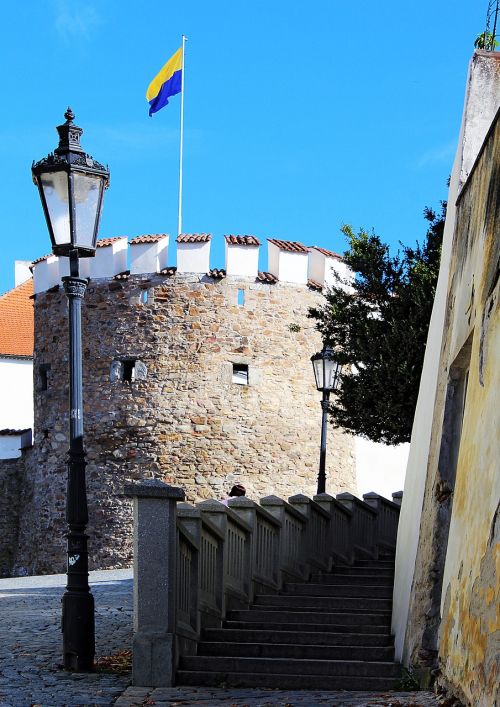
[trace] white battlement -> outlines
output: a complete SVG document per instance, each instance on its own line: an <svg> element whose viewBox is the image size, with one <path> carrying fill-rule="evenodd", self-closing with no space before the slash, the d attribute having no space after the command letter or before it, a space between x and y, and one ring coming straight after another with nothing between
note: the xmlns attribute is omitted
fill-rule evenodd
<svg viewBox="0 0 500 707"><path fill-rule="evenodd" d="M231 235L225 236L225 270L210 268L211 234L181 234L176 240L177 274L196 277L210 275L219 280L225 277L234 278L254 278L264 284L283 284L309 285L318 291L334 283L333 268L344 280L353 281L353 274L345 264L340 255L315 246L310 247L297 242L268 239L268 272L259 272L260 241L254 236L245 235L241 236ZM97 242L96 255L92 258L81 258L79 262L80 276L94 280L114 277L122 273L141 275L164 272L168 269L167 260L169 238L167 234L142 235L128 241L125 236L102 239ZM34 293L38 294L61 284L61 278L69 274L69 259L50 254L33 262L31 266L34 279Z"/></svg>

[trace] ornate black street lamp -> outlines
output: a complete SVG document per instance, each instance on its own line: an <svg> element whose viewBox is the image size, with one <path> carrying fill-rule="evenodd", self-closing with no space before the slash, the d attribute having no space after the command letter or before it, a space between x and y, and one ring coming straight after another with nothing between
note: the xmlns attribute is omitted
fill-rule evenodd
<svg viewBox="0 0 500 707"><path fill-rule="evenodd" d="M88 281L79 277L79 257L91 257L95 255L96 242L104 192L109 183L109 170L84 152L79 142L83 129L73 124L74 115L69 107L65 114L66 122L58 127L59 144L53 153L32 165L33 181L38 188L55 255L69 257L70 275L62 278L69 305L69 341L70 403L69 418L70 446L68 454L68 471L66 517L69 528L67 539L67 586L62 601L63 656L65 669L76 671L88 671L93 669L95 649L94 602L88 582L88 560L86 527L88 520L85 474L86 465L83 438L82 371L81 304Z"/></svg>
<svg viewBox="0 0 500 707"><path fill-rule="evenodd" d="M330 393L337 388L342 367L335 358L333 350L327 346L322 351L315 354L311 357L317 389L323 393L321 404L322 408L322 421L321 438L320 457L317 493L325 493L326 483L326 448L327 426L327 415Z"/></svg>

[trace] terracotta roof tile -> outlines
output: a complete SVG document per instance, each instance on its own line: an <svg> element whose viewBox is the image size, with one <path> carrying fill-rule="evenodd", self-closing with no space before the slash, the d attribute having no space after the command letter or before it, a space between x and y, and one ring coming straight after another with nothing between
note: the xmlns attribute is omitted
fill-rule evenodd
<svg viewBox="0 0 500 707"><path fill-rule="evenodd" d="M177 243L196 243L207 242L211 240L211 234L206 233L190 234L183 233L178 236L176 240Z"/></svg>
<svg viewBox="0 0 500 707"><path fill-rule="evenodd" d="M130 275L130 271L128 270L117 274L112 278L115 280L125 280L129 279Z"/></svg>
<svg viewBox="0 0 500 707"><path fill-rule="evenodd" d="M31 270L33 267L33 266L48 259L53 254L47 254L32 261L30 268Z"/></svg>
<svg viewBox="0 0 500 707"><path fill-rule="evenodd" d="M309 253L309 248L302 244L298 242L285 241L267 238L268 242L274 245L280 249L288 252L303 253Z"/></svg>
<svg viewBox="0 0 500 707"><path fill-rule="evenodd" d="M213 268L215 269L211 269L208 273L208 276L213 278L216 279L222 279L226 277L226 273L225 269L221 269Z"/></svg>
<svg viewBox="0 0 500 707"><path fill-rule="evenodd" d="M320 247L314 246L311 247L311 248L318 251L327 257L332 257L340 260L344 260L343 259L341 255L337 253Z"/></svg>
<svg viewBox="0 0 500 707"><path fill-rule="evenodd" d="M0 297L0 355L21 356L33 357L34 339L34 317L33 302L30 297L33 293L33 281L31 277L30 279Z"/></svg>
<svg viewBox="0 0 500 707"><path fill-rule="evenodd" d="M310 279L309 279L307 283L308 287L309 287L314 290L321 291L323 290L323 286L318 282L314 280Z"/></svg>
<svg viewBox="0 0 500 707"><path fill-rule="evenodd" d="M96 245L97 248L101 247L105 247L111 245L115 242L122 240L127 237L121 236L123 237L117 237L105 238L97 240Z"/></svg>
<svg viewBox="0 0 500 707"><path fill-rule="evenodd" d="M159 274L168 276L172 276L176 274L177 270L177 267L173 266L169 266L169 267L162 269Z"/></svg>
<svg viewBox="0 0 500 707"><path fill-rule="evenodd" d="M264 283L269 284L274 284L278 282L278 278L272 274L268 272L259 271L257 276L257 280Z"/></svg>
<svg viewBox="0 0 500 707"><path fill-rule="evenodd" d="M31 428L27 428L23 429L18 429L20 430L12 429L4 429L0 430L0 436L16 436L21 435L27 432L31 431Z"/></svg>
<svg viewBox="0 0 500 707"><path fill-rule="evenodd" d="M168 236L164 233L162 234L148 234L136 237L130 240L129 243L132 245L138 244L153 243L157 242Z"/></svg>
<svg viewBox="0 0 500 707"><path fill-rule="evenodd" d="M225 239L228 244L235 245L260 246L260 242L255 236L249 235L225 235Z"/></svg>

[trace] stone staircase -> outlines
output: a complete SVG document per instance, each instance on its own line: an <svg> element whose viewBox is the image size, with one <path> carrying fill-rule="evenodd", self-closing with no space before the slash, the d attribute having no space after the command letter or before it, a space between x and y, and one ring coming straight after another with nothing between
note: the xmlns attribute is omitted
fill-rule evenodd
<svg viewBox="0 0 500 707"><path fill-rule="evenodd" d="M299 689L362 690L397 689L401 671L394 659L393 639L390 633L394 566L394 555L388 552L377 559L359 559L352 565L336 565L332 571L314 573L309 582L286 583L279 594L258 594L251 608L229 610L221 628L204 628L196 654L181 656L176 679L178 685L218 685Z"/></svg>

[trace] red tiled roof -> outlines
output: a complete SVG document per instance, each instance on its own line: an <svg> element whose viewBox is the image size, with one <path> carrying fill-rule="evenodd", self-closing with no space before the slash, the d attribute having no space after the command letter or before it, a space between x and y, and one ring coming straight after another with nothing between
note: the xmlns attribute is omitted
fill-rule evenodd
<svg viewBox="0 0 500 707"><path fill-rule="evenodd" d="M101 247L105 247L111 245L115 242L127 237L121 236L121 237L117 237L105 238L97 240L96 245L97 248Z"/></svg>
<svg viewBox="0 0 500 707"><path fill-rule="evenodd" d="M31 263L30 268L32 270L34 265L35 265L48 259L52 254L49 254L45 255L36 259Z"/></svg>
<svg viewBox="0 0 500 707"><path fill-rule="evenodd" d="M268 242L274 245L280 249L285 251L299 253L309 253L309 248L298 242L285 241L267 238Z"/></svg>
<svg viewBox="0 0 500 707"><path fill-rule="evenodd" d="M131 245L149 243L154 243L159 241L168 236L164 234L149 234L136 237L130 240L129 242Z"/></svg>
<svg viewBox="0 0 500 707"><path fill-rule="evenodd" d="M0 355L21 356L33 357L34 339L34 315L33 302L30 298L33 293L33 281L31 277L30 279L0 297Z"/></svg>
<svg viewBox="0 0 500 707"><path fill-rule="evenodd" d="M332 257L338 259L343 260L342 256L341 255L337 253L320 247L314 246L311 247L311 248L318 251L327 257Z"/></svg>
<svg viewBox="0 0 500 707"><path fill-rule="evenodd" d="M257 276L257 280L264 283L269 284L274 284L278 282L278 278L272 274L268 272L259 271Z"/></svg>
<svg viewBox="0 0 500 707"><path fill-rule="evenodd" d="M0 436L16 436L21 435L27 432L31 431L31 428L27 428L23 429L18 429L20 430L12 429L4 429L0 430Z"/></svg>
<svg viewBox="0 0 500 707"><path fill-rule="evenodd" d="M323 286L315 280L309 279L307 283L308 287L309 287L314 290L321 291L323 290Z"/></svg>
<svg viewBox="0 0 500 707"><path fill-rule="evenodd" d="M205 233L193 234L189 234L183 233L178 236L176 240L177 243L196 243L207 242L211 240L211 234Z"/></svg>
<svg viewBox="0 0 500 707"><path fill-rule="evenodd" d="M215 269L211 269L208 273L208 276L213 278L216 279L222 279L226 277L226 273L225 269L221 269L213 268Z"/></svg>
<svg viewBox="0 0 500 707"><path fill-rule="evenodd" d="M173 266L169 266L169 267L162 269L159 274L168 276L172 276L176 274L177 268L178 267Z"/></svg>
<svg viewBox="0 0 500 707"><path fill-rule="evenodd" d="M130 271L128 270L117 274L112 278L115 280L125 280L129 279L130 275Z"/></svg>
<svg viewBox="0 0 500 707"><path fill-rule="evenodd" d="M235 245L260 246L260 242L255 236L249 235L244 235L242 236L238 235L225 235L225 239L228 244Z"/></svg>

